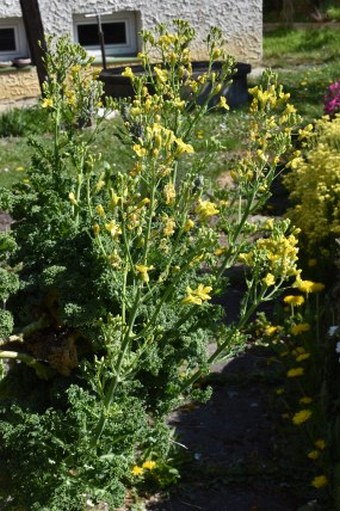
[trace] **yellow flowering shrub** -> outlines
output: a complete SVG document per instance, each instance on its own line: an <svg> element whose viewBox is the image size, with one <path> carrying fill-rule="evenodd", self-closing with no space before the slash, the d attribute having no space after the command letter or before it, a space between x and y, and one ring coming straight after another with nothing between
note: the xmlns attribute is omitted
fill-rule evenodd
<svg viewBox="0 0 340 511"><path fill-rule="evenodd" d="M291 165L292 169L285 177L284 182L290 193L290 198L293 205L288 211L288 215L295 225L301 228L301 234L306 243L308 250L312 253L317 253L322 245L340 235L340 116L336 116L332 121L326 116L316 122L315 129L308 131L308 139L304 133L300 135L304 141L303 154Z"/></svg>

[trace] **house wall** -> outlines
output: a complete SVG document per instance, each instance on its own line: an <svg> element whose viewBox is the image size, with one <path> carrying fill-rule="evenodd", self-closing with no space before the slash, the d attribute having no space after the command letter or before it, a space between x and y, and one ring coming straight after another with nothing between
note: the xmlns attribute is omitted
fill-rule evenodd
<svg viewBox="0 0 340 511"><path fill-rule="evenodd" d="M22 16L21 15L21 13L20 4L18 0L3 0L0 4L0 16L1 18Z"/></svg>
<svg viewBox="0 0 340 511"><path fill-rule="evenodd" d="M36 71L34 67L29 68L20 70L12 69L14 70L2 70L0 73L0 102L10 100L20 100L28 98L36 97L41 93Z"/></svg>
<svg viewBox="0 0 340 511"><path fill-rule="evenodd" d="M151 0L70 0L63 2L59 0L40 0L40 7L46 31L58 33L67 32L72 33L72 15L95 11L96 7L100 11L136 11L140 13L140 28L150 29L160 22L170 22L173 18L178 17L189 20L197 31L198 40L202 40L209 27L216 26L221 28L228 43L228 50L239 60L245 60L249 62L260 62L262 55L262 0L195 0L166 0L155 2ZM204 44L196 43L197 56L205 57Z"/></svg>
<svg viewBox="0 0 340 511"><path fill-rule="evenodd" d="M142 29L151 29L160 22L166 23L177 17L188 20L197 31L197 39L193 48L194 58L199 59L206 59L205 45L202 41L210 27L216 26L222 29L225 38L227 42L227 50L238 60L254 64L260 62L262 57L262 0L198 0L194 2L190 0L165 0L156 2L149 0L40 0L39 3L45 32L56 34L69 33L72 38L73 26L73 15L93 12L97 9L106 12L112 10L113 12L132 11L137 12L138 31ZM21 16L19 0L3 0L0 4L0 18ZM0 89L4 86L5 74L1 74L0 79Z"/></svg>

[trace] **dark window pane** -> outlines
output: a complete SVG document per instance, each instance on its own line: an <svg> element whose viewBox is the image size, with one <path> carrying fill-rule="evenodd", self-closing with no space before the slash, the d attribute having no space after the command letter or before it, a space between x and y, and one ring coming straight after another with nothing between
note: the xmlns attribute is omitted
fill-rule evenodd
<svg viewBox="0 0 340 511"><path fill-rule="evenodd" d="M78 25L78 39L79 43L83 46L94 46L99 44L98 35L98 30L96 25L91 25L87 24L85 25Z"/></svg>
<svg viewBox="0 0 340 511"><path fill-rule="evenodd" d="M15 37L15 33L13 28L2 28L4 29L0 29L0 50L1 52L10 51L14 51L16 50Z"/></svg>
<svg viewBox="0 0 340 511"><path fill-rule="evenodd" d="M124 22L112 22L110 23L102 23L102 27L104 35L105 44L126 44L126 28ZM77 26L78 32L78 39L79 43L83 46L99 46L98 29L97 24L85 24Z"/></svg>
<svg viewBox="0 0 340 511"><path fill-rule="evenodd" d="M106 44L126 44L127 41L126 36L126 27L124 22L115 23L103 23L104 38Z"/></svg>

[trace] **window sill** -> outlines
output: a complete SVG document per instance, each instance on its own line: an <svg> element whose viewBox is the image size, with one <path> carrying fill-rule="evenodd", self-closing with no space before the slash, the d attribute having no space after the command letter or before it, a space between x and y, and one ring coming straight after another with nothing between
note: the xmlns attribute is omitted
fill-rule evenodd
<svg viewBox="0 0 340 511"><path fill-rule="evenodd" d="M112 65L112 66L116 65L120 65L134 63L139 63L140 59L136 56L120 56L114 57L110 56L106 56L106 62L107 66ZM102 66L102 58L98 56L94 59L93 65L98 66Z"/></svg>

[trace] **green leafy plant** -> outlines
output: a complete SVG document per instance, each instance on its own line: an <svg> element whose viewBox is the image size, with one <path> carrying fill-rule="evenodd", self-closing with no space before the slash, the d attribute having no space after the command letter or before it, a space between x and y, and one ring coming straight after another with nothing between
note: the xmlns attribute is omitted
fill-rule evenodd
<svg viewBox="0 0 340 511"><path fill-rule="evenodd" d="M34 106L35 107L23 108L15 108L4 113L0 117L0 138L7 137L21 137L46 132L48 129L48 118L45 112L41 108Z"/></svg>
<svg viewBox="0 0 340 511"><path fill-rule="evenodd" d="M190 45L196 33L185 21L176 20L173 29L161 25L153 32L143 33L145 49L140 56L146 72L138 75L127 67L123 75L130 77L135 91L135 98L106 107L119 109L122 121L117 124L117 135L132 156L129 172L107 163L95 149L95 142L105 125L97 110L102 107L102 85L96 78L85 51L62 38L50 43L46 61L48 76L41 106L49 112L54 134L49 146L33 143L34 153L27 180L1 196L14 219L12 235L18 246L10 261L11 267L20 264L20 290L9 298L15 324L15 338L4 339L6 350L23 352L22 364L15 364L2 381L1 454L5 473L12 475L13 486L7 485L3 502L38 510L84 509L87 503L105 503L111 510L122 503L126 489L143 483L163 485L177 476L171 464L174 444L171 430L166 423L167 414L186 399L208 397L195 386L213 363L242 348L246 339L244 328L261 303L272 300L298 276L296 238L287 221L258 223L251 220L268 198L278 162L291 150L291 135L298 118L288 96L270 73L265 75L261 85L253 89L252 118L248 150L232 171L233 184L223 190L204 180L200 172L210 157L210 142L199 159L195 157L195 128L212 108L228 108L224 97L218 97L223 83L231 77L233 61L224 54L221 33L213 28L205 39L210 60L207 71L198 77L193 75ZM245 266L247 290L235 321L212 299L226 288L225 270L242 261ZM222 61L218 73L212 64L217 58ZM25 471L20 466L19 453L24 453ZM205 100L196 101L209 84ZM208 355L208 344L214 342L214 350ZM156 66L151 61L151 55L158 57ZM217 107L210 106L217 95Z"/></svg>
<svg viewBox="0 0 340 511"><path fill-rule="evenodd" d="M339 22L340 20L340 7L334 6L330 6L326 11L326 13L329 19L332 20Z"/></svg>

